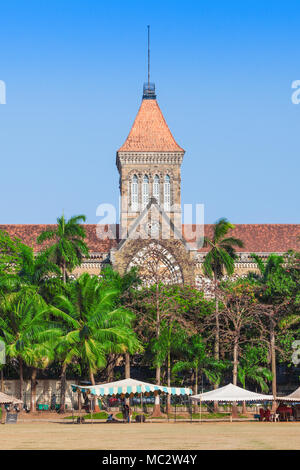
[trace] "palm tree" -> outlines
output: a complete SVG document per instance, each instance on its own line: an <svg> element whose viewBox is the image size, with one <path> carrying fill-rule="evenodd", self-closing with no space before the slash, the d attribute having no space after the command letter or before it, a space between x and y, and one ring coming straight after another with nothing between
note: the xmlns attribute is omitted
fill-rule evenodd
<svg viewBox="0 0 300 470"><path fill-rule="evenodd" d="M238 373L237 371L238 378L244 388L246 388L246 380L258 384L262 392L267 393L269 388L267 382L272 380L272 372L266 367L261 363L266 363L267 361L262 352L261 348L250 346L252 345L247 345L238 365ZM243 401L243 408L242 413L247 415L246 405Z"/></svg>
<svg viewBox="0 0 300 470"><path fill-rule="evenodd" d="M204 376L212 383L219 382L222 373L228 366L227 362L216 360L214 357L210 356L203 339L198 335L193 335L185 345L183 352L184 358L185 359L177 361L173 368L173 372L176 373L183 371L191 371L194 378L194 394L198 394L198 390L199 376Z"/></svg>
<svg viewBox="0 0 300 470"><path fill-rule="evenodd" d="M72 271L75 267L80 265L84 256L88 256L88 248L84 240L86 235L84 227L79 223L87 221L84 215L73 216L67 221L63 215L57 219L57 227L54 229L50 229L45 231L40 234L37 240L40 244L45 242L54 240L54 244L49 247L45 251L50 261L61 268L64 285L66 282L67 271Z"/></svg>
<svg viewBox="0 0 300 470"><path fill-rule="evenodd" d="M131 268L129 271L122 275L116 271L108 264L101 272L101 279L102 285L107 285L118 290L121 294L118 296L119 304L125 306L128 304L128 295L132 289L141 285L141 280L138 274L136 267ZM136 350L130 351L128 350L125 354L125 378L130 378L130 354L137 352Z"/></svg>
<svg viewBox="0 0 300 470"><path fill-rule="evenodd" d="M32 248L26 245L22 244L21 249L20 258L21 256L21 267L18 273L18 277L20 280L21 284L41 286L50 276L56 275L54 276L60 276L60 270L58 266L54 263L49 260L47 253L43 251L35 256L34 252Z"/></svg>
<svg viewBox="0 0 300 470"><path fill-rule="evenodd" d="M79 360L88 367L91 383L95 384L94 374L106 365L106 356L113 353L118 354L123 354L129 349L138 349L140 345L131 327L134 316L131 312L120 306L116 305L116 301L119 291L108 286L102 286L97 277L84 273L77 280L72 282L69 287L69 295L58 295L54 300L55 307L52 309L52 313L63 322L65 330L58 348L59 354L64 354L63 369L75 359Z"/></svg>
<svg viewBox="0 0 300 470"><path fill-rule="evenodd" d="M254 282L258 287L258 300L263 303L266 308L264 310L262 305L259 306L265 311L269 319L269 341L271 357L272 383L272 393L274 397L277 395L276 360L276 327L286 319L288 324L291 319L291 325L293 321L298 322L297 318L293 320L293 316L286 315L286 311L283 307L283 303L288 301L298 291L297 283L287 271L284 265L285 261L284 257L274 254L270 255L264 263L259 256L253 253L251 255L256 262L259 273L248 273L248 278Z"/></svg>
<svg viewBox="0 0 300 470"><path fill-rule="evenodd" d="M235 247L243 248L244 244L241 240L232 236L228 237L227 235L229 231L236 227L225 218L221 218L215 223L213 236L211 239L207 237L204 238L204 246L208 246L210 249L204 260L203 266L204 274L213 279L214 284L215 306L215 318L216 322L215 345L215 359L219 361L219 349L220 345L219 336L219 304L217 292L217 287L219 281L225 273L230 276L234 271L234 264L236 257Z"/></svg>
<svg viewBox="0 0 300 470"><path fill-rule="evenodd" d="M49 321L49 308L40 295L27 288L21 290L18 294L5 296L1 304L0 329L0 338L5 342L7 355L18 360L20 385L19 390L19 396L22 401L23 397L23 369L24 363L31 366L37 363L45 362L46 354L46 343L53 344L55 340L62 332Z"/></svg>

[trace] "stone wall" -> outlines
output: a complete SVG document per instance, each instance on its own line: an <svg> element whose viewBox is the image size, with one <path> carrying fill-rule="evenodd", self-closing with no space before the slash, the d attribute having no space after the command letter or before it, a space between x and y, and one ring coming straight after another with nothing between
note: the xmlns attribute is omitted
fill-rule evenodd
<svg viewBox="0 0 300 470"><path fill-rule="evenodd" d="M60 403L60 380L55 380L39 379L37 386L37 404L41 403L46 404L51 404L51 398L54 393L56 396L56 403ZM4 380L4 393L18 397L19 395L19 380ZM30 406L31 396L31 385L30 380L24 380L24 385L23 389L24 397L24 403ZM71 406L72 400L72 396L71 383L74 383L74 381L67 381L66 394L66 404ZM77 398L73 392L73 399Z"/></svg>

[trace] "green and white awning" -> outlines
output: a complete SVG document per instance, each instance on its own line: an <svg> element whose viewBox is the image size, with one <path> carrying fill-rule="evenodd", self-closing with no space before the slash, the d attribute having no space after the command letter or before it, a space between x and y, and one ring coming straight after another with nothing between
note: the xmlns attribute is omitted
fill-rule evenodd
<svg viewBox="0 0 300 470"><path fill-rule="evenodd" d="M125 395L136 394L145 393L143 394L156 392L160 393L164 393L172 395L192 395L192 390L188 388L175 387L171 387L161 386L143 382L133 379L125 379L119 381L103 384L88 386L83 386L72 384L72 391L80 391L83 393L89 393L96 396L113 395L119 395L123 394Z"/></svg>

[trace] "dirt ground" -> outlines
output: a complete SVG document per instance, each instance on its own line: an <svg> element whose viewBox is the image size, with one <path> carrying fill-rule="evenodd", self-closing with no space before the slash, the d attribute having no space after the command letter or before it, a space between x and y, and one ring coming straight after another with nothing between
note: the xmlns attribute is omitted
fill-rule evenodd
<svg viewBox="0 0 300 470"><path fill-rule="evenodd" d="M143 449L147 450L154 449L164 450L175 449L181 450L188 449L300 449L300 422L264 423L257 422L209 423L146 423L116 424L97 423L80 425L69 423L37 422L20 422L16 424L0 425L0 449L86 449L90 450L117 449Z"/></svg>

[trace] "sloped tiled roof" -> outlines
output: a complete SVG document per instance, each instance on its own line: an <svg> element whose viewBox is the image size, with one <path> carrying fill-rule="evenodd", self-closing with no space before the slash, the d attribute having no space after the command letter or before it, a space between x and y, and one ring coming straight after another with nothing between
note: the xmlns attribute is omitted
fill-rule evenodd
<svg viewBox="0 0 300 470"><path fill-rule="evenodd" d="M237 252L276 253L283 253L290 249L300 250L300 243L298 239L300 235L300 224L236 224L235 229L229 234L239 238L244 242L244 248L238 248ZM112 248L118 245L118 241L119 226L107 225L85 224L86 236L86 242L91 253L107 253ZM8 232L10 236L19 238L26 244L33 247L35 251L39 251L42 247L36 243L36 238L42 231L55 227L55 225L24 224L26 225L0 225L0 230L4 230ZM188 241L190 237L188 232L191 228L195 232L195 225L182 225L183 237ZM204 234L208 237L212 237L214 225L208 224L204 228ZM198 251L206 252L209 248L202 248ZM117 238L112 238L115 232ZM99 235L99 228L101 232L101 238Z"/></svg>
<svg viewBox="0 0 300 470"><path fill-rule="evenodd" d="M118 226L109 225L83 224L86 232L86 242L90 252L105 253L109 252L109 250L118 245L118 240L113 238L113 233L116 233L116 237L118 237ZM17 224L15 225L0 225L0 230L5 230L12 237L18 238L24 243L32 247L35 251L39 251L48 244L39 245L36 240L40 233L46 230L53 229L57 226L54 224ZM99 231L97 234L97 226L101 231L101 239L99 236Z"/></svg>
<svg viewBox="0 0 300 470"><path fill-rule="evenodd" d="M300 250L300 242L298 239L300 235L300 224L235 224L235 228L228 233L228 236L233 236L240 239L244 242L244 248L237 248L237 252L245 252L249 253L253 252L260 253L283 253L291 249L296 250ZM195 231L195 225L183 225L183 235L187 242L189 238L191 238L189 234L191 229ZM204 228L204 236L212 239L214 226L213 224L206 224ZM205 253L209 248L205 247L198 250Z"/></svg>
<svg viewBox="0 0 300 470"><path fill-rule="evenodd" d="M143 99L137 115L129 134L124 144L120 148L118 152L124 151L129 152L143 152L147 151L154 152L185 152L176 142L165 120L157 102L156 99Z"/></svg>

